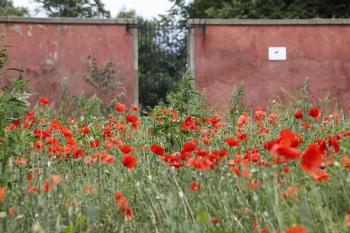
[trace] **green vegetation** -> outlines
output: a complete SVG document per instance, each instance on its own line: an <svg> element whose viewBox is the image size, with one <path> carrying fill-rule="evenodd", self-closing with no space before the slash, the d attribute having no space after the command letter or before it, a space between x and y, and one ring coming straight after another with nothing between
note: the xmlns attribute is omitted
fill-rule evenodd
<svg viewBox="0 0 350 233"><path fill-rule="evenodd" d="M184 20L191 18L226 18L255 19L281 19L285 18L292 19L321 18L346 18L350 17L350 4L348 0L218 0L196 0L192 1L180 0L171 0L174 4L172 11L172 14L180 14Z"/></svg>
<svg viewBox="0 0 350 233"><path fill-rule="evenodd" d="M41 8L51 17L66 17L87 18L110 18L110 12L106 10L104 5L101 0L33 0L36 2L41 4Z"/></svg>
<svg viewBox="0 0 350 233"><path fill-rule="evenodd" d="M156 107L149 116L139 117L137 107L116 103L114 113L106 117L100 112L81 112L79 117L71 118L62 114L59 120L48 99L42 97L38 104L7 122L0 140L2 161L0 183L0 232L217 232L284 232L339 233L347 231L350 224L348 212L350 205L350 156L350 128L349 119L343 112L330 109L320 109L308 105L307 81L300 98L293 102L266 110L258 108L253 115L242 112L233 118L227 114L210 111L204 107L205 101L193 88L191 77L187 75L178 83L177 90L168 96L169 106L163 104ZM244 93L242 85L233 94L231 112L237 114L242 108L238 101ZM5 98L0 98L0 104L6 104ZM305 110L301 110L300 106L310 106Z"/></svg>
<svg viewBox="0 0 350 233"><path fill-rule="evenodd" d="M28 9L27 9L23 7L14 7L13 2L14 1L8 0L0 0L0 16L29 16L29 14Z"/></svg>

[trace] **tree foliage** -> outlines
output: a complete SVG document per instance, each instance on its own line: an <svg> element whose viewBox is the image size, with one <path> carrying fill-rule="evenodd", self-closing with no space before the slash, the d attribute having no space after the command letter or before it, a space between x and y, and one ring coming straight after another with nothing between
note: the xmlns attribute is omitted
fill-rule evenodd
<svg viewBox="0 0 350 233"><path fill-rule="evenodd" d="M9 0L0 0L0 16L29 16L29 13L27 8L21 7L16 7L13 5L13 1Z"/></svg>
<svg viewBox="0 0 350 233"><path fill-rule="evenodd" d="M34 0L41 4L41 8L45 10L49 17L65 17L86 18L110 18L110 11L106 10L104 5L101 0Z"/></svg>
<svg viewBox="0 0 350 233"><path fill-rule="evenodd" d="M139 87L140 103L145 107L153 107L160 101L166 102L166 97L170 90L174 88L176 83L182 76L186 69L186 34L185 30L174 23L173 19L166 17L162 17L157 20L145 21L139 18Z"/></svg>
<svg viewBox="0 0 350 233"><path fill-rule="evenodd" d="M131 10L123 9L118 13L117 18L137 18L136 11L132 9Z"/></svg>
<svg viewBox="0 0 350 233"><path fill-rule="evenodd" d="M186 0L169 0L174 3L172 10L172 14L180 14L183 19L196 18L230 18L253 19L281 19L285 18L294 19L319 18L346 18L350 17L350 0L194 0L188 3Z"/></svg>

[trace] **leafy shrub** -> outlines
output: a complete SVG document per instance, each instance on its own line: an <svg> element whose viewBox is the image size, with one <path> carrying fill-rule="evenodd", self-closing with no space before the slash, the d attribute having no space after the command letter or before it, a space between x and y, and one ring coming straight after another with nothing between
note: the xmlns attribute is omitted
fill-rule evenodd
<svg viewBox="0 0 350 233"><path fill-rule="evenodd" d="M197 117L201 119L205 118L210 112L206 107L206 99L203 93L196 91L194 87L194 81L189 72L180 79L173 91L168 94L167 98L168 106L163 103L158 104L153 110L150 115L152 120L152 133L155 137L162 138L163 141L171 146L179 147L192 134L188 131L184 131L181 127L178 127L179 123L183 123L188 116Z"/></svg>
<svg viewBox="0 0 350 233"><path fill-rule="evenodd" d="M167 99L168 102L171 107L179 111L183 115L204 115L209 111L205 107L206 103L206 99L204 94L197 91L194 87L194 80L190 72L187 72L178 82L176 86L173 91L168 94Z"/></svg>
<svg viewBox="0 0 350 233"><path fill-rule="evenodd" d="M124 86L120 81L117 81L119 69L118 65L114 65L111 61L108 61L103 67L99 68L96 59L88 56L87 65L87 69L88 75L83 76L83 80L91 87L92 87L95 92L99 97L106 96L113 94L116 89Z"/></svg>
<svg viewBox="0 0 350 233"><path fill-rule="evenodd" d="M61 116L72 115L70 116L76 117L83 116L87 118L96 116L96 113L101 113L104 115L110 114L113 110L114 103L125 95L125 89L123 83L117 79L119 79L119 66L114 64L110 61L101 67L99 67L95 58L88 57L86 66L87 70L87 75L83 76L82 78L86 84L90 86L93 90L93 95L87 95L84 91L78 96L70 95L68 90L66 78L61 84L60 107ZM115 97L108 103L104 102L103 99L111 96ZM116 90L122 90L117 95L116 94Z"/></svg>
<svg viewBox="0 0 350 233"><path fill-rule="evenodd" d="M29 104L26 100L31 96L27 91L28 81L24 80L21 71L17 78L10 78L8 84L4 84L1 88L0 97L0 150L0 162L3 167L5 165L9 156L9 153L17 143L15 140L5 140L4 135L4 127L7 126L15 120L23 115ZM6 49L2 46L0 49L0 73L2 80L5 73L4 66L7 62L8 56Z"/></svg>
<svg viewBox="0 0 350 233"><path fill-rule="evenodd" d="M238 86L233 88L233 91L230 103L229 116L234 123L241 114L242 112L246 111L246 108L243 103L243 99L245 92L245 90L243 82L241 82Z"/></svg>

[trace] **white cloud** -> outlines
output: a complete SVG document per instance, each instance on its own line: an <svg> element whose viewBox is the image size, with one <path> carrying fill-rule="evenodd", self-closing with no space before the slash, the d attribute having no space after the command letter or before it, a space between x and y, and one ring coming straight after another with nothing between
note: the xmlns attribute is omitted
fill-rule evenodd
<svg viewBox="0 0 350 233"><path fill-rule="evenodd" d="M150 19L159 15L160 14L166 14L169 9L171 8L172 4L167 0L102 0L105 5L107 10L111 11L112 17L114 17L124 8L128 10L133 8L139 16L140 15L145 18ZM32 15L37 17L41 17L46 16L42 13L38 14L39 15L34 15L34 10L39 6L32 0L13 0L15 6L21 6L28 7L32 13Z"/></svg>
<svg viewBox="0 0 350 233"><path fill-rule="evenodd" d="M107 9L111 11L112 15L116 16L118 12L124 8L129 9L135 9L137 14L149 19L150 18L158 16L160 14L166 14L168 9L170 9L172 5L169 1L165 0L102 0L105 4Z"/></svg>

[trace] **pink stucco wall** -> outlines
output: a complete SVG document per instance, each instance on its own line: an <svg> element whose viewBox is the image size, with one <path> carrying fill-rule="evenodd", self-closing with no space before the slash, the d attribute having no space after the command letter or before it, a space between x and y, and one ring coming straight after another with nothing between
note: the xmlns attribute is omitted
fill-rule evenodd
<svg viewBox="0 0 350 233"><path fill-rule="evenodd" d="M102 20L92 20L88 21L72 19L61 20L57 19L32 19L0 20L0 33L3 45L8 45L9 59L8 67L13 67L24 70L24 76L30 80L30 88L33 93L38 93L33 97L33 102L40 96L48 97L52 101L58 101L60 93L62 80L67 77L69 94L74 95L78 95L83 91L91 95L94 91L83 81L82 77L87 74L87 70L86 63L89 56L95 58L100 67L110 60L119 66L118 80L122 82L125 88L125 92L126 96L124 100L128 103L132 103L137 102L137 67L135 67L135 53L135 47L135 38L135 34L133 29L128 31L125 24ZM102 98L107 101L118 95L121 90L119 88L116 92Z"/></svg>
<svg viewBox="0 0 350 233"><path fill-rule="evenodd" d="M222 110L227 109L232 92L233 87L244 81L246 93L245 102L248 106L265 106L280 94L282 88L290 91L302 88L306 76L310 78L310 90L316 105L318 98L323 97L327 91L331 92L332 96L337 97L340 104L344 106L350 104L350 24L295 24L233 24L207 24L204 31L199 27L195 27L192 32L193 47L192 58L196 87L206 91L209 98L209 105ZM287 61L268 61L268 47L287 47Z"/></svg>

